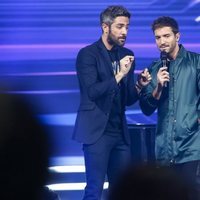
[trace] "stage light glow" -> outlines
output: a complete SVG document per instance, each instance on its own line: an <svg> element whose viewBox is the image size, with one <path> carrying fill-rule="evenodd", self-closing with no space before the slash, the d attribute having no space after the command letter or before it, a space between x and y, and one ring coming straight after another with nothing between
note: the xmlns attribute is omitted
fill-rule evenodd
<svg viewBox="0 0 200 200"><path fill-rule="evenodd" d="M51 172L60 173L85 173L85 166L83 165L72 165L70 166L55 166L49 167L49 169Z"/></svg>
<svg viewBox="0 0 200 200"><path fill-rule="evenodd" d="M198 16L195 20L196 22L200 22L200 16Z"/></svg>
<svg viewBox="0 0 200 200"><path fill-rule="evenodd" d="M54 191L65 191L80 190L84 190L84 189L86 185L86 183L84 182L80 182L82 183L62 183L47 185L48 188ZM107 189L108 187L108 182L105 182L104 185L104 189Z"/></svg>

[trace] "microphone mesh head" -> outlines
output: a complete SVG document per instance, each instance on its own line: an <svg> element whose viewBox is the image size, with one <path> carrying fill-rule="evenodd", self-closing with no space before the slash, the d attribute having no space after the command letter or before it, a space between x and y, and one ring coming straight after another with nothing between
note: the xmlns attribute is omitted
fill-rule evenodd
<svg viewBox="0 0 200 200"><path fill-rule="evenodd" d="M164 51L162 51L160 55L161 60L167 60L167 53Z"/></svg>

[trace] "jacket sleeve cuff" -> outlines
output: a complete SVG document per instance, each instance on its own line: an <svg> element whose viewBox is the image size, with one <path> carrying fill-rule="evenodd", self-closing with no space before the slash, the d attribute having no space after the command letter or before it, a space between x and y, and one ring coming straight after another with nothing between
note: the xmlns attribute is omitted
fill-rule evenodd
<svg viewBox="0 0 200 200"><path fill-rule="evenodd" d="M157 107L159 100L155 99L152 95L147 99L149 100L147 100L149 105L152 107Z"/></svg>

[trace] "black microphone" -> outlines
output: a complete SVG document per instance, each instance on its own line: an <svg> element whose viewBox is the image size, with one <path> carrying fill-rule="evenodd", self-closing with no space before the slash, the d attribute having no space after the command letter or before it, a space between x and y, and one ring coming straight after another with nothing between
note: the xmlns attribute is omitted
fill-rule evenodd
<svg viewBox="0 0 200 200"><path fill-rule="evenodd" d="M162 63L162 67L167 67L167 59L168 55L167 52L163 51L162 51L160 55L160 56ZM164 87L167 87L167 82L164 82Z"/></svg>

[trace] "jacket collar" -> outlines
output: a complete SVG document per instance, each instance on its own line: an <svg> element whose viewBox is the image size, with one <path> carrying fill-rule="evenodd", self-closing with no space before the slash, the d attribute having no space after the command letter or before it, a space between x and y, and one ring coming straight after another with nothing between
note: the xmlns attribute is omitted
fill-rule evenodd
<svg viewBox="0 0 200 200"><path fill-rule="evenodd" d="M186 54L186 51L184 47L182 46L184 45L179 44L179 49L176 59L175 58L174 63L176 66L180 66L179 65L182 61L184 58Z"/></svg>
<svg viewBox="0 0 200 200"><path fill-rule="evenodd" d="M185 57L186 53L186 49L184 48L182 44L179 44L179 51L177 56L175 60L178 59L183 59L181 58Z"/></svg>
<svg viewBox="0 0 200 200"><path fill-rule="evenodd" d="M100 49L108 51L107 50L107 49L104 44L102 40L102 38L101 38L97 41L97 45L98 45ZM120 50L121 47L119 46L116 46L112 48L115 48L115 50Z"/></svg>

